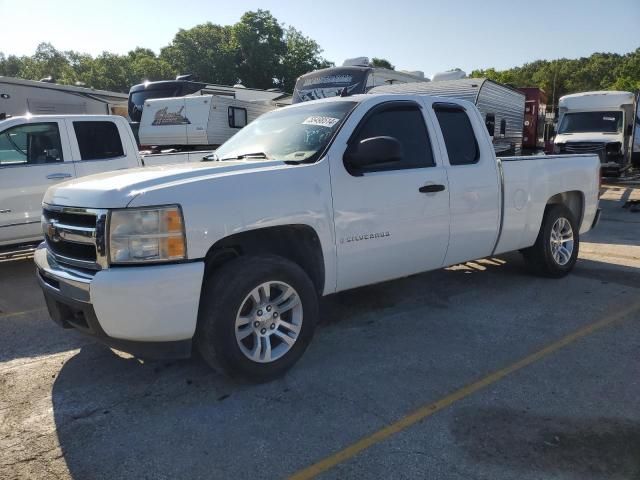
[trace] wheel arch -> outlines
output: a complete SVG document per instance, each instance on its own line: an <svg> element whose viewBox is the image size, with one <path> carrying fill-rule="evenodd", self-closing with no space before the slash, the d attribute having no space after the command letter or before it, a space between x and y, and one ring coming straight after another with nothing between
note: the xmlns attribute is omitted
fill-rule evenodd
<svg viewBox="0 0 640 480"><path fill-rule="evenodd" d="M244 255L274 254L287 259L299 265L311 279L319 296L323 294L325 283L325 271L324 256L319 236L314 228L305 224L288 224L247 230L230 235L219 240L209 248L205 256L205 278L231 260Z"/></svg>
<svg viewBox="0 0 640 480"><path fill-rule="evenodd" d="M562 205L568 208L572 213L577 223L577 227L578 231L581 230L581 226L583 221L585 200L584 193L577 190L558 193L550 197L547 202L545 208L545 212L552 205Z"/></svg>

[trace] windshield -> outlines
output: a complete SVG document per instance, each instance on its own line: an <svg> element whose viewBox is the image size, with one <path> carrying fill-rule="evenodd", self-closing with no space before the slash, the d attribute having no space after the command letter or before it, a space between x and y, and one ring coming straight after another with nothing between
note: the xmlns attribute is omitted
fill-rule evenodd
<svg viewBox="0 0 640 480"><path fill-rule="evenodd" d="M569 113L565 114L562 121L558 132L559 134L592 132L605 133L616 133L622 131L622 112L617 111L611 112L583 112Z"/></svg>
<svg viewBox="0 0 640 480"><path fill-rule="evenodd" d="M346 87L348 95L364 93L365 89L368 70L360 68L352 68L336 67L306 74L298 79L294 89L292 103L296 103L313 100L337 96L341 95Z"/></svg>
<svg viewBox="0 0 640 480"><path fill-rule="evenodd" d="M310 104L295 108L287 108L270 112L259 117L241 130L215 151L217 159L222 160L239 158L262 158L289 161L314 161L327 145L349 113L355 106L357 102L340 101L320 104Z"/></svg>

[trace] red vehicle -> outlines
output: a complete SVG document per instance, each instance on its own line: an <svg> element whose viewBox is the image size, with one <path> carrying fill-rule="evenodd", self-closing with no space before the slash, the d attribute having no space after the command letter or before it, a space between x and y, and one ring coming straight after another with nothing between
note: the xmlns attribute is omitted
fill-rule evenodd
<svg viewBox="0 0 640 480"><path fill-rule="evenodd" d="M537 87L524 87L517 89L525 94L525 107L523 131L523 150L534 151L544 149L546 150L546 142L551 136L552 124L546 125L546 119L547 97L545 91Z"/></svg>

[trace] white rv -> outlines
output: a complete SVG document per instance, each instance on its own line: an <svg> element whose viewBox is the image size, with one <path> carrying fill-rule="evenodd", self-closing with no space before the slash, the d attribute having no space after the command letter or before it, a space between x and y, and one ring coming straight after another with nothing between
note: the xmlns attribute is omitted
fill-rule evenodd
<svg viewBox="0 0 640 480"><path fill-rule="evenodd" d="M558 130L554 142L554 153L596 153L600 156L602 172L605 176L617 176L631 167L631 154L633 147L633 128L636 116L635 97L633 93L621 91L597 91L578 93L564 96L559 99L559 113Z"/></svg>
<svg viewBox="0 0 640 480"><path fill-rule="evenodd" d="M190 96L147 100L144 105L138 134L141 145L159 147L178 147L183 150L203 148L214 148L222 144L243 127L262 114L276 108L273 102L256 102L239 100L231 97L214 95L194 95Z"/></svg>
<svg viewBox="0 0 640 480"><path fill-rule="evenodd" d="M28 113L33 115L88 114L109 115L113 114L127 116L127 103L128 95L126 94L76 86L64 85L41 81L26 80L12 77L0 76L0 117L21 116Z"/></svg>
<svg viewBox="0 0 640 480"><path fill-rule="evenodd" d="M345 60L342 66L323 69L310 72L299 77L294 88L292 103L296 103L330 97L366 93L373 88L381 85L400 84L416 82L429 82L422 71L399 71L371 66L369 59L365 56Z"/></svg>

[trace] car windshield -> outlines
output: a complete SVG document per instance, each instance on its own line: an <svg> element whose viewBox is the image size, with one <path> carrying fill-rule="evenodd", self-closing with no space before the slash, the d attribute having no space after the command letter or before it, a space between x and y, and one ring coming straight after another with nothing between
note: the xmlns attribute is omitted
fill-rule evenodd
<svg viewBox="0 0 640 480"><path fill-rule="evenodd" d="M340 96L344 90L350 95L364 93L367 79L368 69L343 67L333 67L335 68L326 69L304 75L299 78L296 83L293 94L292 103L296 103L325 98Z"/></svg>
<svg viewBox="0 0 640 480"><path fill-rule="evenodd" d="M167 87L165 88L160 88L141 90L130 94L129 101L129 115L132 121L140 121L145 100L157 98L166 98L175 96L176 91L175 87Z"/></svg>
<svg viewBox="0 0 640 480"><path fill-rule="evenodd" d="M288 161L310 162L315 160L338 130L343 121L357 103L349 101L337 101L327 103L303 105L299 107L276 110L263 115L246 126L216 150L216 158L221 160L249 158L254 159L272 159Z"/></svg>
<svg viewBox="0 0 640 480"><path fill-rule="evenodd" d="M622 127L622 112L617 111L611 112L583 112L569 113L565 114L561 123L558 133L562 134L573 133L593 132L606 133L616 133L621 131Z"/></svg>

